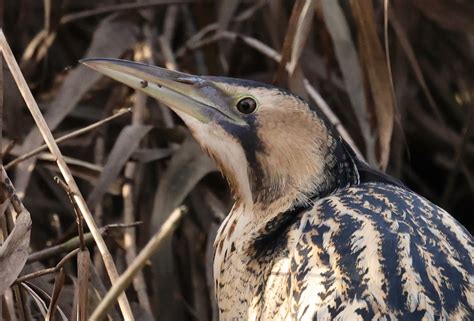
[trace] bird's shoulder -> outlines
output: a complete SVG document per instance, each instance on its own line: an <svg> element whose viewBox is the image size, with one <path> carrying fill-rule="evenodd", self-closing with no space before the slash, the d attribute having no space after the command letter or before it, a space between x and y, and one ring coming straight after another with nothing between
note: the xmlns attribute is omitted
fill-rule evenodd
<svg viewBox="0 0 474 321"><path fill-rule="evenodd" d="M410 233L414 236L421 235L425 241L444 236L445 240L457 248L472 248L474 244L472 236L456 219L443 209L416 193L402 186L381 182L367 182L340 189L329 195L318 200L305 211L306 223L312 222L316 224L323 223L323 225L329 221L336 221L340 224L357 224L358 230L353 226L354 231L359 230L367 225L372 225L378 232ZM355 221L360 222L359 226Z"/></svg>
<svg viewBox="0 0 474 321"><path fill-rule="evenodd" d="M289 252L291 264L291 287L300 291L297 305L304 308L305 313L335 318L349 312L358 314L365 319L371 319L375 316L385 316L389 319L420 319L424 317L458 319L473 317L474 291L473 238L449 213L408 189L399 186L377 182L370 182L345 188L315 202L292 227L288 233L294 241Z"/></svg>

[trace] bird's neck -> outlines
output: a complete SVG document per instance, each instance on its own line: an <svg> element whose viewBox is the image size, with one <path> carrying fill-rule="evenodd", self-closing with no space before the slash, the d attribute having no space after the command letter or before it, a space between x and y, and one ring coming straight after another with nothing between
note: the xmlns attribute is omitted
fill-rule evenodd
<svg viewBox="0 0 474 321"><path fill-rule="evenodd" d="M318 141L319 145L312 148L294 146L291 150L281 152L278 156L278 163L274 163L264 156L260 157L257 165L249 168L249 182L252 193L252 204L253 212L275 213L288 211L294 208L309 205L318 199L328 195L339 189L358 183L360 178L357 166L358 161L352 149L336 134L329 131L324 141L324 146ZM276 153L274 149L271 154L273 158Z"/></svg>
<svg viewBox="0 0 474 321"><path fill-rule="evenodd" d="M303 155L294 155L292 161L297 163L291 167L282 166L274 167L278 175L272 179L268 178L258 178L258 175L249 170L249 182L256 185L249 187L252 191L252 201L246 202L241 199L237 201L232 212L227 219L229 224L223 224L219 235L233 235L229 242L240 239L241 251L246 251L259 244L264 250L267 240L271 243L289 226L295 222L302 213L311 207L317 200L334 192L339 189L359 183L359 176L356 157L351 149L337 136L332 136L327 138L328 145L324 147L324 154L314 160L303 159ZM260 168L267 174L272 171L268 168ZM268 165L261 156L262 166ZM220 241L225 243L224 238Z"/></svg>
<svg viewBox="0 0 474 321"><path fill-rule="evenodd" d="M233 209L219 228L215 241L214 274L220 285L229 283L232 288L244 291L259 286L257 281L253 284L249 284L250 280L244 281L240 278L226 279L226 275L239 275L242 264L250 268L255 264L259 265L262 260L271 259L279 255L267 255L279 248L284 248L291 245L280 247L276 245L292 241L292 237L285 237L289 230L315 202L339 189L358 183L360 179L356 159L351 149L337 136L328 131L319 133L320 141L304 141L308 136L301 136L302 143L296 147L294 142L288 142L289 146L295 146L291 153L285 153L286 147L277 148L266 145L267 150L255 158L259 163L247 167L248 179L233 179L234 184L243 184L234 186L234 191L250 191L251 197L239 197ZM275 163L265 155L277 156L279 161ZM319 146L308 147L310 143L319 143ZM279 141L284 144L284 137ZM234 272L228 270L237 269ZM227 173L231 172L229 167Z"/></svg>
<svg viewBox="0 0 474 321"><path fill-rule="evenodd" d="M297 222L301 215L313 206L316 201L342 188L357 184L360 180L358 169L358 161L354 153L339 137L335 135L335 140L330 142L327 152L324 157L327 161L318 173L313 174L307 173L307 176L313 178L317 176L316 182L306 182L302 180L300 185L289 184L290 178L287 186L267 186L261 185L259 191L271 191L280 196L271 198L267 195L251 195L258 202L245 202L239 199L219 230L216 240L217 258L220 252L225 253L226 246L231 248L231 244L238 244L236 252L245 253L249 258L258 257L259 253L263 253L277 241L293 223ZM261 180L261 184L272 180ZM283 191L276 191L277 188L283 188ZM281 170L279 175L283 175Z"/></svg>

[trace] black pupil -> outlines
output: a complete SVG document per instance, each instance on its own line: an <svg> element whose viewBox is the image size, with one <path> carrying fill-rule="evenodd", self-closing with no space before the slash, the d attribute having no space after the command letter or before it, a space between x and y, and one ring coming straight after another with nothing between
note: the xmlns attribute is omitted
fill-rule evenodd
<svg viewBox="0 0 474 321"><path fill-rule="evenodd" d="M237 109L241 112L245 114L249 114L253 112L256 108L256 102L251 98L243 98L245 99L240 100L237 105Z"/></svg>

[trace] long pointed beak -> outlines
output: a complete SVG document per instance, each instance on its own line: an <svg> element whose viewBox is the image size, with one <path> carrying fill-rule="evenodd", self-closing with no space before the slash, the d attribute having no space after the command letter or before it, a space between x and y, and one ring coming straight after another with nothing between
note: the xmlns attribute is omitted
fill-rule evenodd
<svg viewBox="0 0 474 321"><path fill-rule="evenodd" d="M79 60L81 63L128 86L141 91L163 103L178 112L183 112L204 123L210 122L217 112L226 117L233 122L242 125L244 120L235 114L216 104L215 97L210 97L205 89L211 86L215 87L212 81L201 77L179 72L173 71L155 66L125 60L101 58L97 58Z"/></svg>

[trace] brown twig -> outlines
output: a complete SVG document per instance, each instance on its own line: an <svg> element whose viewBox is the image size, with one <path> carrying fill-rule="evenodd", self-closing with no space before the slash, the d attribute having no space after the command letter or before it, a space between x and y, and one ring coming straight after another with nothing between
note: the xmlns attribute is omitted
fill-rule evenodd
<svg viewBox="0 0 474 321"><path fill-rule="evenodd" d="M116 113L104 119L94 123L90 125L67 134L62 136L55 140L57 144L61 143L70 139L77 137L95 129L119 117L129 113L131 110L129 107ZM21 162L34 156L48 149L48 145L44 144L16 158L10 162L5 166L6 171L7 170Z"/></svg>
<svg viewBox="0 0 474 321"><path fill-rule="evenodd" d="M61 180L58 176L55 176L54 179L57 184L62 187L68 196L69 199L73 207L76 218L76 222L78 230L79 243L81 251L84 251L86 248L84 240L83 218L78 208L76 203L74 201L74 194L67 184Z"/></svg>
<svg viewBox="0 0 474 321"><path fill-rule="evenodd" d="M217 23L208 24L198 31L194 31L189 39L180 48L176 50L176 57L180 58L186 54L189 49L194 49L197 43L201 42L202 39L209 33L215 31L219 29L219 23L215 22ZM258 10L267 5L266 1L257 1L254 5L243 11L234 18L231 22L242 22L252 17ZM188 20L193 20L191 19L185 19Z"/></svg>
<svg viewBox="0 0 474 321"><path fill-rule="evenodd" d="M15 282L15 284L16 284L27 281L31 279L37 278L41 276L57 272L60 269L64 266L67 261L73 257L78 253L79 253L80 249L79 248L70 252L61 259L56 265L56 266L38 271L28 274L22 276L18 278Z"/></svg>
<svg viewBox="0 0 474 321"><path fill-rule="evenodd" d="M13 140L10 140L4 150L2 150L2 158L3 158L8 155L9 155L11 151L15 146L17 142L17 140L15 139L11 139Z"/></svg>
<svg viewBox="0 0 474 321"><path fill-rule="evenodd" d="M63 243L30 254L27 260L27 263L30 263L50 258L58 254L65 252L71 251L80 247L79 235L68 240ZM124 228L135 227L143 222L134 222L130 224L110 224L103 227L99 228L99 230L102 235L106 235L110 230L115 229L120 229ZM92 244L94 240L92 235L90 232L84 234L84 242L86 246Z"/></svg>
<svg viewBox="0 0 474 321"><path fill-rule="evenodd" d="M95 9L87 10L69 14L63 16L61 20L61 24L65 24L81 19L92 17L98 15L116 12L122 11L135 10L145 9L150 7L174 4L183 4L195 2L195 0L150 0L146 1L142 1L138 2L130 3L117 4L108 6L101 6Z"/></svg>

